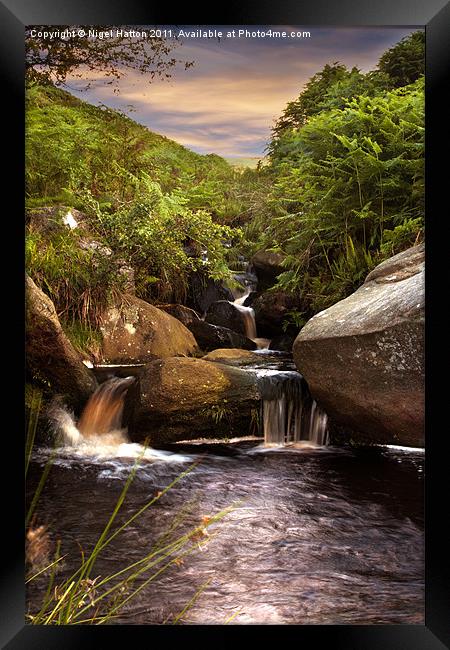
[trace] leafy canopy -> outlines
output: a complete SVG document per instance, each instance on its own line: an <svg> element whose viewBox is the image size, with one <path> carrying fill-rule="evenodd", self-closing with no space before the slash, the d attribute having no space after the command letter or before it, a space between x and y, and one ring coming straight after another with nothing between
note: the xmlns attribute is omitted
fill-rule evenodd
<svg viewBox="0 0 450 650"><path fill-rule="evenodd" d="M193 61L183 61L172 56L173 49L179 44L175 38L169 39L158 37L148 39L132 37L132 27L123 26L119 28L130 35L116 35L114 31L112 36L102 39L89 36L90 30L109 31L116 29L105 25L34 25L26 28L25 53L26 79L40 84L63 83L70 77L82 78L86 76L86 71L100 72L102 77L110 78L109 84L115 84L115 92L118 91L117 81L131 68L146 76L148 83L156 77L169 78L171 69L180 62L187 68L193 65ZM43 38L38 34L52 32L52 37ZM75 32L68 38L63 36L66 30Z"/></svg>

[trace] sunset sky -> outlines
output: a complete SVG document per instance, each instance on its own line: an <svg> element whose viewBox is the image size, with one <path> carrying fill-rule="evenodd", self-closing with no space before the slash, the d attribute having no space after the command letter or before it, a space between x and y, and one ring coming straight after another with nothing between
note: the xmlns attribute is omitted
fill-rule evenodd
<svg viewBox="0 0 450 650"><path fill-rule="evenodd" d="M174 55L184 60L194 60L195 66L185 71L182 65L174 70L169 81L155 80L150 86L143 76L134 71L128 71L119 83L120 92L117 96L100 75L96 75L91 88L83 92L77 90L86 83L74 78L68 81L67 90L93 104L101 103L128 112L131 104L134 109L129 115L134 120L200 153L216 153L223 156L262 157L273 125L289 101L295 99L308 79L326 64L338 61L350 67L356 66L364 72L375 68L381 53L418 28L400 27L345 28L301 26L301 30L310 30L310 39L224 39L220 40L201 38L186 40L175 50ZM277 26L272 29L291 31L291 26ZM223 32L234 27L220 27ZM250 30L259 29L251 25Z"/></svg>

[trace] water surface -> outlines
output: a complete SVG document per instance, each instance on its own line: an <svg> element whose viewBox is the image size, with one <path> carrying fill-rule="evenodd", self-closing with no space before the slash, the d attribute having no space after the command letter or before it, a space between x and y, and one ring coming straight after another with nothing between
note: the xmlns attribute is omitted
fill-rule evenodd
<svg viewBox="0 0 450 650"><path fill-rule="evenodd" d="M195 460L200 460L193 470L114 540L97 563L94 574L107 575L142 557L184 508L179 530L186 530L231 504L237 505L223 520L207 529L211 537L178 565L171 567L130 602L115 623L154 624L172 621L201 586L209 583L182 620L185 624L348 624L371 624L424 623L423 506L423 455L422 451L388 448L349 450L338 448L264 448L259 439L218 444L178 444L169 451L147 451L123 506L122 520L130 516ZM138 444L106 447L84 446L59 450L38 505L38 520L48 526L52 540L61 539L63 552L70 554L60 576L68 575L77 565L80 544L85 551L91 549L112 511L137 455L143 450ZM36 483L49 452L42 449L34 455L30 492ZM30 608L34 609L44 583L35 581L29 591Z"/></svg>

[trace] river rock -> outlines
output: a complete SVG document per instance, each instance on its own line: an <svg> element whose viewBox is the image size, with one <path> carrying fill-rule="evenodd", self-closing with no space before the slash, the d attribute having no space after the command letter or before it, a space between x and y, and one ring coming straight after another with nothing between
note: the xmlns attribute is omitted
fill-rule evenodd
<svg viewBox="0 0 450 650"><path fill-rule="evenodd" d="M302 329L295 342L293 352L296 365L307 381L312 394L337 424L349 430L353 439L358 440L358 432L375 442L413 446L423 446L424 440L424 245L419 245L403 252L377 266L367 277L363 285L352 295L313 317Z"/></svg>
<svg viewBox="0 0 450 650"><path fill-rule="evenodd" d="M183 323L183 325L187 326L194 321L199 321L200 319L198 315L194 310L187 307L183 305L175 304L163 304L156 306L160 309L164 311Z"/></svg>
<svg viewBox="0 0 450 650"><path fill-rule="evenodd" d="M140 401L130 433L133 440L141 440L148 436L152 445L156 445L186 439L226 437L248 435L253 423L255 424L259 405L259 397L254 374L226 365L193 358L169 358L155 361L146 365L140 374Z"/></svg>
<svg viewBox="0 0 450 650"><path fill-rule="evenodd" d="M293 346L295 340L295 336L287 335L289 334L280 335L272 338L269 345L269 349L271 350L287 352L292 352Z"/></svg>
<svg viewBox="0 0 450 650"><path fill-rule="evenodd" d="M286 270L283 268L282 263L284 260L284 256L280 253L263 250L259 251L252 257L251 262L258 280L258 291L264 291L275 285L277 276Z"/></svg>
<svg viewBox="0 0 450 650"><path fill-rule="evenodd" d="M253 306L258 334L259 336L268 337L278 336L282 334L285 323L289 316L289 311L299 310L299 301L296 296L283 291L267 291L262 294L254 301ZM291 326L294 330L294 336L298 331L298 327Z"/></svg>
<svg viewBox="0 0 450 650"><path fill-rule="evenodd" d="M192 273L189 279L188 295L186 301L186 305L190 307L202 315L206 313L211 304L220 300L226 300L233 301L234 297L230 289L225 286L222 282L208 277L203 273L197 271Z"/></svg>
<svg viewBox="0 0 450 650"><path fill-rule="evenodd" d="M246 334L245 322L243 314L235 305L228 301L222 300L211 304L205 316L205 321L211 324L227 328L244 335Z"/></svg>
<svg viewBox="0 0 450 650"><path fill-rule="evenodd" d="M177 356L187 356L198 352L198 347L193 335L180 321L152 305L132 295L123 295L121 304L117 304L109 308L102 316L102 323L100 328L103 336L103 341L101 354L103 362L110 363L141 363L158 358Z"/></svg>
<svg viewBox="0 0 450 650"><path fill-rule="evenodd" d="M48 296L27 276L26 281L26 360L28 372L39 379L44 381L49 386L52 393L63 395L67 404L78 411L82 407L98 385L92 371L85 366L80 355L74 348L64 332L58 318L54 304Z"/></svg>
<svg viewBox="0 0 450 650"><path fill-rule="evenodd" d="M260 355L248 350L240 349L222 349L217 349L210 352L202 358L205 361L217 362L226 364L227 365L237 366L253 364L261 360Z"/></svg>
<svg viewBox="0 0 450 650"><path fill-rule="evenodd" d="M240 348L253 350L257 347L254 341L249 339L243 335L227 328L214 325L201 320L193 321L187 326L194 336L199 346L203 352L208 352L220 348Z"/></svg>
<svg viewBox="0 0 450 650"><path fill-rule="evenodd" d="M260 294L257 290L252 290L245 299L243 303L243 306L248 307L253 307L253 304Z"/></svg>

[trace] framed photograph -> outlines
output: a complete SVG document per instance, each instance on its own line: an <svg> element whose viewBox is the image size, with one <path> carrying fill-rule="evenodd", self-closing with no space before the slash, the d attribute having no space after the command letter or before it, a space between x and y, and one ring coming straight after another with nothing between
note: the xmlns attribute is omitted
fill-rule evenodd
<svg viewBox="0 0 450 650"><path fill-rule="evenodd" d="M25 484L20 463L7 491L25 496L7 515L12 546L5 556L2 639L5 648L72 648L125 634L163 642L245 634L294 635L302 643L330 643L346 649L449 648L447 541L436 506L444 493L442 423L430 427L440 388L430 387L430 366L441 321L432 307L443 300L433 280L440 275L438 245L446 240L436 226L445 180L438 152L443 146L445 72L448 68L449 7L440 2L373 6L369 2L251 8L213 19L184 12L175 19L138 4L85 7L28 3L0 7L9 128L18 145L7 150L13 195L16 296L24 296L24 329L14 328L25 367L25 443L15 434L15 458L25 458Z"/></svg>

